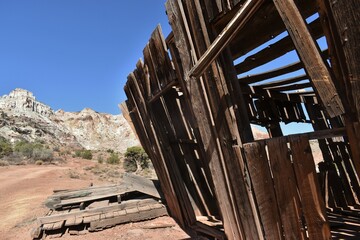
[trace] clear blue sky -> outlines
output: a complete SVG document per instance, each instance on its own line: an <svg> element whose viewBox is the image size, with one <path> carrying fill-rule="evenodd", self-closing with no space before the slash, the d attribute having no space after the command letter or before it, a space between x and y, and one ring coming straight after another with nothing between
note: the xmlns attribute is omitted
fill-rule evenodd
<svg viewBox="0 0 360 240"><path fill-rule="evenodd" d="M128 74L133 70L138 59L142 57L142 51L157 24L161 24L166 37L170 31L164 5L166 0L133 0L129 1L117 0L0 0L0 96L7 94L15 88L23 88L33 92L37 99L49 105L56 110L61 108L67 111L79 111L88 106L96 111L116 114L120 112L116 105L126 99L123 89Z"/></svg>

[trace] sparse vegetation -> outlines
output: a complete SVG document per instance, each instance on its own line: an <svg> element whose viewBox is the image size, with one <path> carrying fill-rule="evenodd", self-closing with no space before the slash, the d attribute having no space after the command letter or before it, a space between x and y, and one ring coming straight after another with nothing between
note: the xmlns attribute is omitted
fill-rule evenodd
<svg viewBox="0 0 360 240"><path fill-rule="evenodd" d="M120 158L118 153L114 152L113 151L107 159L107 163L112 164L119 164L120 162Z"/></svg>
<svg viewBox="0 0 360 240"><path fill-rule="evenodd" d="M148 156L142 147L136 146L128 148L127 149L125 154L124 167L125 171L130 172L139 172L148 168L149 166L150 161Z"/></svg>
<svg viewBox="0 0 360 240"><path fill-rule="evenodd" d="M4 160L0 160L0 167L9 166L10 165L8 161Z"/></svg>
<svg viewBox="0 0 360 240"><path fill-rule="evenodd" d="M75 157L86 159L91 160L93 156L91 150L76 150L75 153Z"/></svg>
<svg viewBox="0 0 360 240"><path fill-rule="evenodd" d="M0 158L5 157L3 156L7 156L11 154L13 150L12 149L12 144L6 139L2 137L0 137Z"/></svg>
<svg viewBox="0 0 360 240"><path fill-rule="evenodd" d="M98 163L102 164L104 161L102 154L98 155L97 162L98 160Z"/></svg>
<svg viewBox="0 0 360 240"><path fill-rule="evenodd" d="M22 140L15 143L14 148L14 152L20 153L23 156L29 159L29 158L33 157L33 153L35 149L36 150L43 149L44 147L41 143L37 142L33 143Z"/></svg>

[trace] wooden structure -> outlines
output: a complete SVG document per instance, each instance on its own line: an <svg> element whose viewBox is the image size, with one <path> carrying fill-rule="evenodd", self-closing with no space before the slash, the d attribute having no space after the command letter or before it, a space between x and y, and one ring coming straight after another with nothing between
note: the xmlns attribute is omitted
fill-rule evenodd
<svg viewBox="0 0 360 240"><path fill-rule="evenodd" d="M125 88L128 112L141 143L152 160L163 190L170 214L191 234L217 239L330 239L336 225L329 225L328 216L359 215L360 188L358 174L360 170L360 64L359 37L360 3L356 0L193 0L168 0L165 5L172 32L165 38L162 34L160 26L156 28L143 52L144 58L136 64L136 69L129 75ZM315 131L309 133L283 136L283 123L309 123ZM265 127L270 135L270 139L254 140L251 124ZM314 160L311 149L314 140L318 144L323 156L320 162ZM296 56L297 61L289 62L288 54ZM318 42L323 40L327 42L319 46Z"/></svg>
<svg viewBox="0 0 360 240"><path fill-rule="evenodd" d="M123 223L142 221L168 215L165 205L160 202L161 194L158 190L158 183L132 174L125 174L122 184L102 186L92 186L87 188L72 190L58 190L46 200L45 205L51 209L46 216L37 219L38 226L32 230L31 235L32 239L44 239L48 236L51 238L57 238L67 234L74 235L82 235L88 232L99 231Z"/></svg>

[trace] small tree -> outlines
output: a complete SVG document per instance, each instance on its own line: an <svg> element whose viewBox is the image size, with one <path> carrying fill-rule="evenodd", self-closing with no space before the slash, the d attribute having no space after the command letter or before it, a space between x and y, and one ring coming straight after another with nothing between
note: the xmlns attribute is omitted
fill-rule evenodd
<svg viewBox="0 0 360 240"><path fill-rule="evenodd" d="M125 171L130 172L139 172L149 167L149 158L143 148L138 146L134 146L134 147L127 148L125 155L124 166Z"/></svg>

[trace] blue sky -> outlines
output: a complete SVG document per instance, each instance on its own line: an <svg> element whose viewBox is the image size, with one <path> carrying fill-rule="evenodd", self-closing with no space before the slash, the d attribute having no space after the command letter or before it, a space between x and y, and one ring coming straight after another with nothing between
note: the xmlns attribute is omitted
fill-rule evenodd
<svg viewBox="0 0 360 240"><path fill-rule="evenodd" d="M123 89L128 74L133 70L138 59L142 57L142 51L156 25L161 23L165 37L170 32L170 28L165 11L165 0L134 0L128 1L110 0L0 0L0 96L7 94L12 90L19 87L29 90L41 101L49 105L56 110L61 108L67 111L79 111L88 106L96 111L116 114L121 113L116 105L126 99Z"/></svg>
<svg viewBox="0 0 360 240"><path fill-rule="evenodd" d="M161 24L165 37L171 32L164 6L166 0L133 0L129 1L113 0L0 0L0 96L7 94L15 88L23 88L33 92L37 99L51 106L54 110L61 109L68 111L79 111L87 107L99 112L119 114L118 104L126 99L123 89L128 75L135 67L136 62L143 56L142 52L152 32L158 24ZM245 73L243 75L266 71L278 65L282 65L298 60L294 51L287 54L282 58ZM312 130L309 124L282 125L285 134L308 131ZM274 40L284 37L287 33L283 33ZM324 39L318 42L323 49ZM312 16L306 20L311 21L317 17ZM255 50L240 58L244 59ZM265 48L270 42L259 47Z"/></svg>

